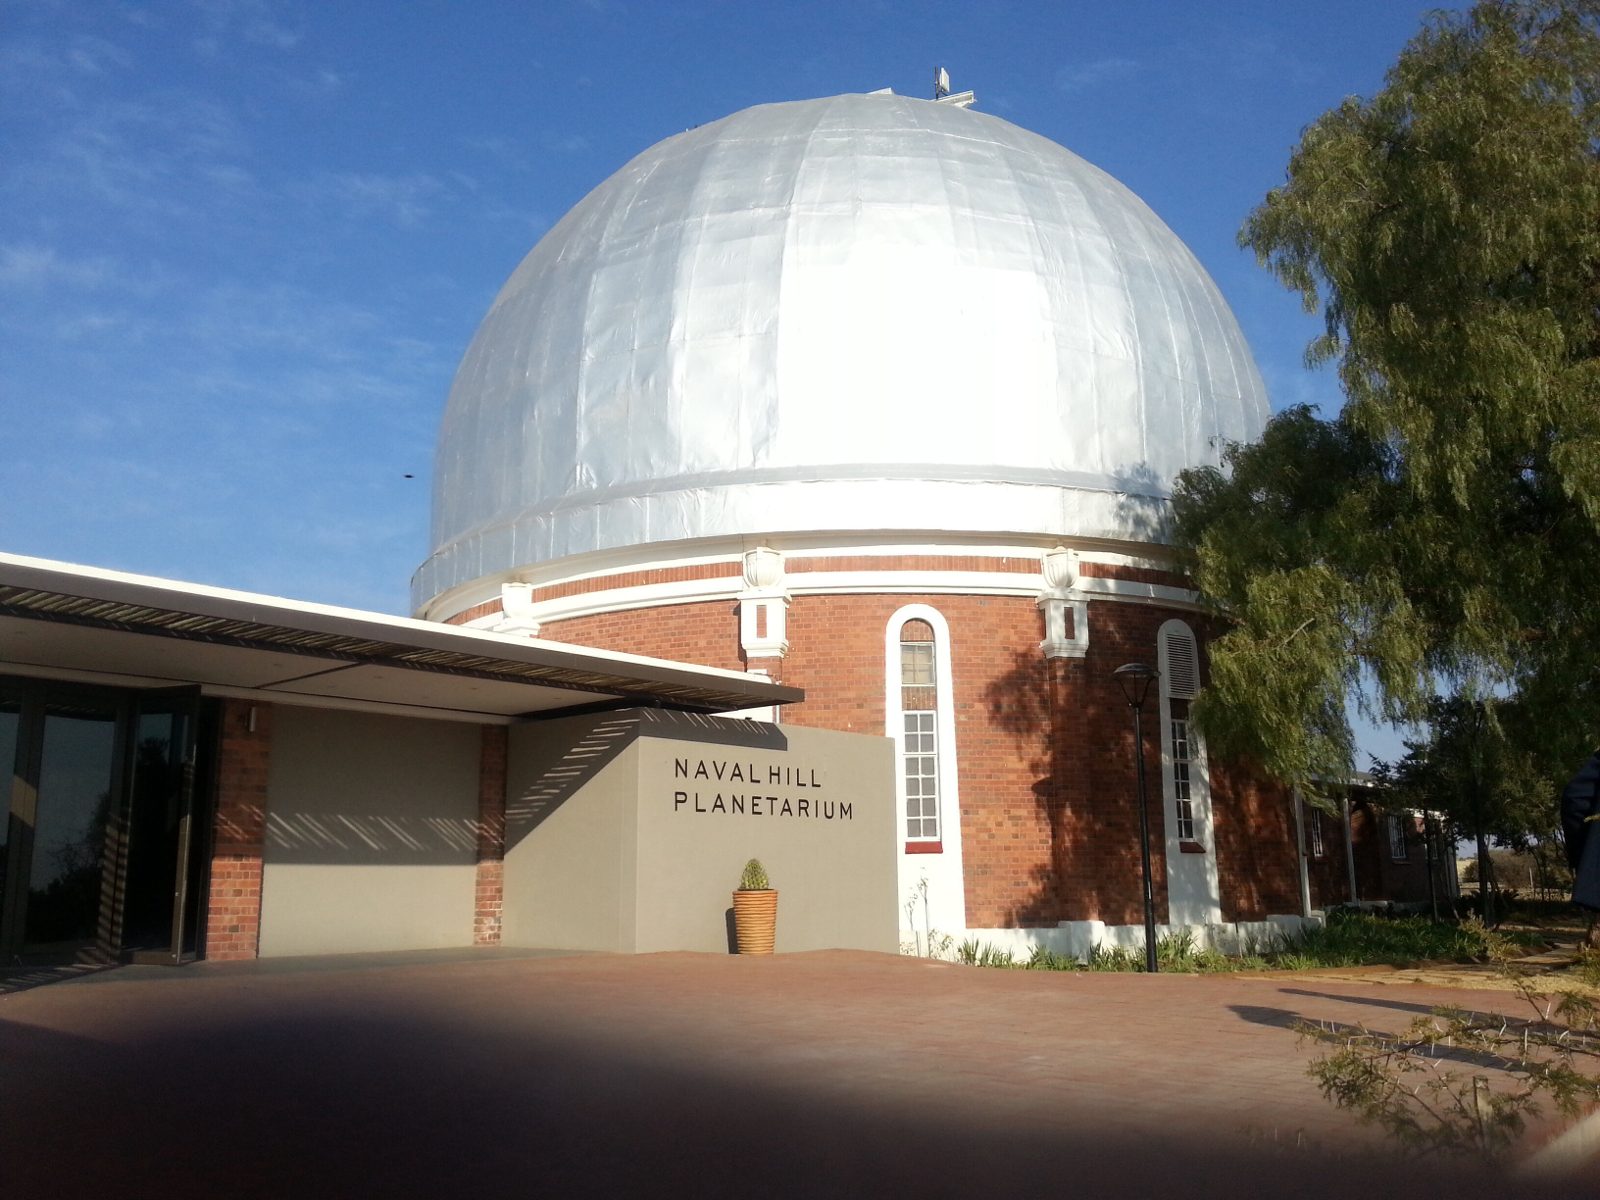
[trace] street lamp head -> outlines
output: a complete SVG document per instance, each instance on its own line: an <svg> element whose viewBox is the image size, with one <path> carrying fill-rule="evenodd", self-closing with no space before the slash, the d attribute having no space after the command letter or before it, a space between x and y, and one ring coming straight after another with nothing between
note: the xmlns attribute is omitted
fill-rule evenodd
<svg viewBox="0 0 1600 1200"><path fill-rule="evenodd" d="M1141 710L1151 684L1158 678L1158 672L1150 666L1140 663L1129 663L1118 668L1112 673L1119 684L1130 707Z"/></svg>

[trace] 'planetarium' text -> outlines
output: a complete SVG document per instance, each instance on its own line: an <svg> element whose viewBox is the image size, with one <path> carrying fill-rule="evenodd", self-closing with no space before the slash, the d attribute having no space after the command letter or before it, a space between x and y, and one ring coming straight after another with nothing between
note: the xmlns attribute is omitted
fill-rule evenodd
<svg viewBox="0 0 1600 1200"><path fill-rule="evenodd" d="M853 803L826 799L816 794L794 795L802 789L809 793L821 792L822 786L815 769L773 766L763 770L755 764L724 760L704 760L674 759L674 777L782 788L790 795L763 795L748 791L709 794L698 791L676 790L673 795L674 812L781 817L823 820L853 820Z"/></svg>

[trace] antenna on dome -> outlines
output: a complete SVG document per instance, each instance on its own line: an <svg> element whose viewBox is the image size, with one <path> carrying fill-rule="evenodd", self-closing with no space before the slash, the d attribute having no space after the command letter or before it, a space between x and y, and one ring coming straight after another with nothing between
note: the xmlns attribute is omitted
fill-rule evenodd
<svg viewBox="0 0 1600 1200"><path fill-rule="evenodd" d="M975 102L975 93L971 90L957 94L951 94L948 70L939 66L935 71L934 102L961 108L970 108Z"/></svg>

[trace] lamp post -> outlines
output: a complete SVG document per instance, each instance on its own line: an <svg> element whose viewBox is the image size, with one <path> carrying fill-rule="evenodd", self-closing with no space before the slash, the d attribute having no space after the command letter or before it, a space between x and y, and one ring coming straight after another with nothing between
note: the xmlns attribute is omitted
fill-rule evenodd
<svg viewBox="0 0 1600 1200"><path fill-rule="evenodd" d="M1130 663L1118 668L1113 672L1133 713L1135 740L1135 752L1143 877L1143 893L1147 973L1154 973L1158 970L1155 925L1151 854L1142 734L1142 707L1150 687L1158 677L1158 672L1146 664Z"/></svg>

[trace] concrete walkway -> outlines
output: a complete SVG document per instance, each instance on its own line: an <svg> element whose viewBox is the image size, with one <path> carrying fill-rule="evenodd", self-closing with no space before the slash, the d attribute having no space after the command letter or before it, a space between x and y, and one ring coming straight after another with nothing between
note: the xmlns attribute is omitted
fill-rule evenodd
<svg viewBox="0 0 1600 1200"><path fill-rule="evenodd" d="M1511 1012L1507 994L1341 982L996 971L847 951L753 959L706 955L560 956L449 953L384 961L381 956L116 972L0 996L0 1187L8 1197L605 1196L949 1196L1030 1195L1407 1196L1570 1195L1570 1187L1514 1193L1483 1171L1391 1160L1377 1138L1323 1101L1304 1071L1311 1053L1287 1026L1300 1017L1394 1030L1440 1003Z"/></svg>

